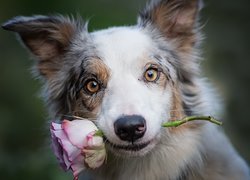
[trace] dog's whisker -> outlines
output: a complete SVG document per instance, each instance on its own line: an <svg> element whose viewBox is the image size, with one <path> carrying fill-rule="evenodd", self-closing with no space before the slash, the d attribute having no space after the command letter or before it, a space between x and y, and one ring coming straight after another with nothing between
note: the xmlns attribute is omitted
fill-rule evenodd
<svg viewBox="0 0 250 180"><path fill-rule="evenodd" d="M97 118L92 118L90 117L86 118L74 115L62 114L58 114L64 118L66 117L67 118L73 119L86 120L95 121L96 119Z"/></svg>

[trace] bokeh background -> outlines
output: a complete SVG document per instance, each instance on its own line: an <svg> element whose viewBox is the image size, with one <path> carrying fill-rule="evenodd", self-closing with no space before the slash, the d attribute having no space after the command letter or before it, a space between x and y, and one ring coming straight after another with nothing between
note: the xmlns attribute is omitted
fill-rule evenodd
<svg viewBox="0 0 250 180"><path fill-rule="evenodd" d="M50 149L48 139L49 135L46 111L42 101L38 96L41 85L37 80L32 79L30 69L32 62L27 52L20 45L13 34L0 29L0 180L22 179L51 180L62 180L71 179L71 175L63 172L59 167ZM224 119L228 120L224 125L225 131L238 151L250 163L250 44L250 0L205 0L205 9L202 10L202 21L204 26L203 31L206 35L206 39L203 46L205 61L202 62L203 72L216 86L224 101L225 107ZM129 25L135 23L138 10L142 8L146 0L72 0L68 1L64 0L44 0L40 1L30 0L0 0L0 24L13 16L22 15L49 14L59 13L64 14L80 14L85 18L90 19L90 23L89 27L90 31L114 25Z"/></svg>

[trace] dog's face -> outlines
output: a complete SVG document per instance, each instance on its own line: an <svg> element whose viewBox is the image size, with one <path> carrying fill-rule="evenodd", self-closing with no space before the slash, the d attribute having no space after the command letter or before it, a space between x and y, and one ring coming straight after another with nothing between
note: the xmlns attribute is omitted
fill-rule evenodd
<svg viewBox="0 0 250 180"><path fill-rule="evenodd" d="M49 17L45 16L25 17L18 17L6 23L3 28L19 33L21 39L37 59L36 71L45 83L45 98L52 113L56 118L60 118L64 115L80 116L94 121L104 133L107 145L113 152L119 155L143 155L150 151L160 141L162 134L161 126L162 122L182 117L186 109L190 110L184 96L195 96L185 89L192 85L192 79L195 72L195 47L197 42L196 19L199 4L197 0L184 1L174 0L163 0L152 3L141 13L137 26L114 28L88 33L86 27L76 21L57 16ZM169 131L166 133L174 135L175 132Z"/></svg>
<svg viewBox="0 0 250 180"><path fill-rule="evenodd" d="M171 80L175 79L175 71L171 64L164 63L164 57L160 56L161 52L155 45L154 41L143 30L138 28L125 27L123 28L115 28L96 32L91 34L92 39L99 54L100 58L101 73L107 73L105 92L102 98L98 104L99 108L97 121L99 126L104 132L108 142L112 149L124 153L142 154L153 147L159 135L162 122L168 120L172 94L172 84ZM100 86L102 80L95 79L95 83ZM164 53L165 57L172 58L170 53Z"/></svg>

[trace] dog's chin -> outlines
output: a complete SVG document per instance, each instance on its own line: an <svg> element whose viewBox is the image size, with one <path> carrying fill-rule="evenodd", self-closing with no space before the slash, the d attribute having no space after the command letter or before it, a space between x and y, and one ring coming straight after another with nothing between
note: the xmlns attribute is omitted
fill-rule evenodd
<svg viewBox="0 0 250 180"><path fill-rule="evenodd" d="M122 145L113 143L107 139L105 139L107 149L111 151L110 152L117 156L124 157L138 157L146 155L148 153L155 147L156 143L156 142L158 140L154 139L148 141L137 143L136 142L132 144L133 143L126 145Z"/></svg>

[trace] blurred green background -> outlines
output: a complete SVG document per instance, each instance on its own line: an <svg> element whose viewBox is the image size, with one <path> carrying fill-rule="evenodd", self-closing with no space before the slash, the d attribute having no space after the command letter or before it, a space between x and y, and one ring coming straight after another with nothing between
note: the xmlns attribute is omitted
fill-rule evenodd
<svg viewBox="0 0 250 180"><path fill-rule="evenodd" d="M50 149L48 139L49 135L46 111L42 101L38 96L41 85L37 80L32 79L30 72L30 68L32 64L27 52L21 47L12 33L0 30L0 179L5 180L20 179L53 180L58 179L62 180L71 179L71 175L63 173L59 167ZM250 95L250 50L249 46L250 38L250 1L248 0L207 0L205 3L205 8L202 12L202 21L205 26L203 30L206 36L203 46L205 60L202 64L204 70L204 74L208 76L218 89L224 100L225 106L225 113L224 118L228 120L224 125L225 130L231 139L236 148L245 159L250 162ZM138 10L142 8L146 0L73 0L69 1L53 0L45 0L41 1L29 0L1 0L0 7L0 24L14 16L21 15L50 14L56 13L77 15L77 13L90 20L89 28L91 31L97 29L115 25L129 25L135 23Z"/></svg>

